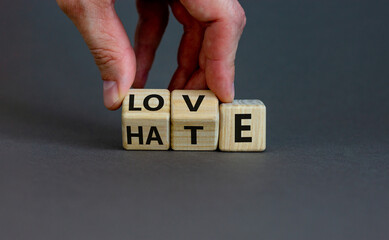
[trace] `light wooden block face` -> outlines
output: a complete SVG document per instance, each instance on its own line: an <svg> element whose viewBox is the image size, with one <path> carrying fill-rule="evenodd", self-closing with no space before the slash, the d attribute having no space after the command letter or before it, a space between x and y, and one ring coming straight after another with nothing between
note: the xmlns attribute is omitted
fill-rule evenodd
<svg viewBox="0 0 389 240"><path fill-rule="evenodd" d="M123 147L127 150L168 150L170 146L170 92L167 90L157 89L159 90L147 89L130 89L122 104L122 127Z"/></svg>
<svg viewBox="0 0 389 240"><path fill-rule="evenodd" d="M260 100L236 100L232 103L220 104L220 126L219 149L222 151L264 151L266 147L266 107Z"/></svg>
<svg viewBox="0 0 389 240"><path fill-rule="evenodd" d="M219 129L219 101L212 91L206 90L176 90L172 92L171 99L171 146L173 150L216 150L218 141Z"/></svg>

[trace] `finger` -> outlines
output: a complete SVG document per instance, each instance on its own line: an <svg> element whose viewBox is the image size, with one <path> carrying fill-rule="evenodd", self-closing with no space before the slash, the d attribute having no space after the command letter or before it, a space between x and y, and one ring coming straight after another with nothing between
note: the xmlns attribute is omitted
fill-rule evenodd
<svg viewBox="0 0 389 240"><path fill-rule="evenodd" d="M184 89L197 90L204 90L208 89L208 88L205 76L205 71L202 69L198 69L191 77L186 84L184 88Z"/></svg>
<svg viewBox="0 0 389 240"><path fill-rule="evenodd" d="M169 11L167 2L158 0L137 0L137 9L139 14L139 18L135 36L135 52L137 60L137 68L136 75L133 87L138 88L143 88L147 80L147 77L153 63L155 54L167 25L169 16Z"/></svg>
<svg viewBox="0 0 389 240"><path fill-rule="evenodd" d="M204 59L204 51L201 51L199 57L199 59L200 63L199 68L191 77L187 82L185 86L185 89L196 90L202 90L209 89L207 85L205 71L205 67L202 60L200 59Z"/></svg>
<svg viewBox="0 0 389 240"><path fill-rule="evenodd" d="M113 110L119 108L123 99L133 82L135 75L136 62L134 53L127 35L114 9L114 5L113 0L57 0L60 7L70 18L74 23L82 35L90 50L100 71L103 81L104 103L107 108Z"/></svg>
<svg viewBox="0 0 389 240"><path fill-rule="evenodd" d="M203 69L205 73L205 79L208 86L217 96L223 102L231 102L234 97L234 91L235 59L238 43L244 27L246 20L244 12L239 3L235 0L217 0L213 1L201 0L181 0L182 4L186 7L191 15L200 21L208 23L205 33L200 56L200 69Z"/></svg>
<svg viewBox="0 0 389 240"><path fill-rule="evenodd" d="M202 24L192 17L185 8L179 1L172 1L171 4L172 11L177 20L183 25L184 29L184 33L182 37L178 53L178 65L177 69L174 74L169 86L169 90L179 89L183 89L188 81L198 68L199 64L198 60L202 41L203 41L204 31Z"/></svg>

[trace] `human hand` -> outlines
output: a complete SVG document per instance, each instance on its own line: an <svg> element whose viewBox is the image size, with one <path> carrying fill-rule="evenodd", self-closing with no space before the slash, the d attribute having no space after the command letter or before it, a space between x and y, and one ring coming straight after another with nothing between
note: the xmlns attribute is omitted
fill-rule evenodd
<svg viewBox="0 0 389 240"><path fill-rule="evenodd" d="M239 40L246 22L245 13L237 0L137 0L136 4L139 15L139 19L135 35L135 44L133 49L121 22L116 13L114 7L115 0L57 0L58 5L74 23L82 35L95 59L103 80L104 98L104 103L107 108L113 110L119 108L124 97L130 87L143 88L147 80L148 73L151 68L157 48L167 25L169 16L169 5L176 19L184 26L184 31L178 52L178 67L170 82L169 89L211 89L222 102L232 102L234 94L235 57Z"/></svg>

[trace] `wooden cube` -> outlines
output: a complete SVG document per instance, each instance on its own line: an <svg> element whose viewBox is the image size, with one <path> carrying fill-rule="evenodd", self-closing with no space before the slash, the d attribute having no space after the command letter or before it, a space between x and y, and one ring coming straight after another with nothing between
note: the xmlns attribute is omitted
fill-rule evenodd
<svg viewBox="0 0 389 240"><path fill-rule="evenodd" d="M171 146L173 150L216 150L219 136L219 101L212 91L208 90L173 90L171 97Z"/></svg>
<svg viewBox="0 0 389 240"><path fill-rule="evenodd" d="M266 147L266 106L259 100L236 100L231 103L225 103L220 105L220 126L219 149L222 151L264 151Z"/></svg>
<svg viewBox="0 0 389 240"><path fill-rule="evenodd" d="M168 150L170 146L170 92L167 90L157 89L159 90L145 89L130 89L122 104L122 129L123 147L127 150Z"/></svg>

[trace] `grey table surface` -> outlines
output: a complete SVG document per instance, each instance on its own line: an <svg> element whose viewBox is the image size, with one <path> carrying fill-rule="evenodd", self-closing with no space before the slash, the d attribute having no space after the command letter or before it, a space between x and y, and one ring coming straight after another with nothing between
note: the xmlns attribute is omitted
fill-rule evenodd
<svg viewBox="0 0 389 240"><path fill-rule="evenodd" d="M241 1L249 20L237 54L236 88L237 98L259 98L266 104L268 112L268 150L263 153L181 152L124 151L121 147L120 111L112 112L105 110L102 101L102 85L98 71L86 46L76 29L58 8L55 1L0 1L0 239L389 239L389 41L387 1L317 1L301 0ZM171 21L159 50L147 88L166 88L176 66L176 53L182 29L172 16ZM117 1L117 10L132 40L137 17L133 1Z"/></svg>

